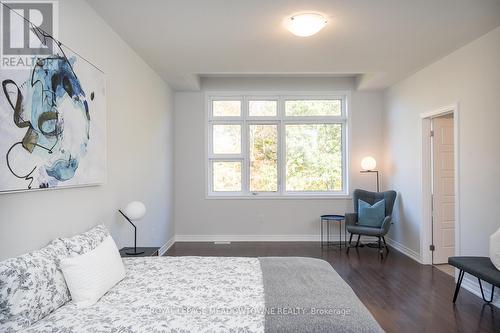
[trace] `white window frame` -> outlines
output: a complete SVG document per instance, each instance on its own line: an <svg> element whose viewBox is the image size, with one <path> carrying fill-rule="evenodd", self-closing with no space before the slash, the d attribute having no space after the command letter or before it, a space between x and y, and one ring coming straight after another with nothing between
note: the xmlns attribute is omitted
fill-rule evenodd
<svg viewBox="0 0 500 333"><path fill-rule="evenodd" d="M210 91L205 93L205 136L206 140L205 155L206 199L302 199L321 198L344 199L349 198L349 163L350 91L320 92L229 92ZM286 167L285 124L342 124L342 181L343 187L342 191L286 191ZM253 192L249 190L250 180L249 140L248 129L251 124L276 124L278 133L278 192ZM285 100L323 100L338 99L342 100L342 111L341 116L285 116ZM222 191L213 191L212 161L241 161L242 167L242 192ZM213 154L212 129L213 124L241 124L241 154ZM214 100L239 100L241 104L241 117L213 117L212 106ZM278 109L275 117L268 116L256 117L250 117L248 107L250 100L276 100Z"/></svg>

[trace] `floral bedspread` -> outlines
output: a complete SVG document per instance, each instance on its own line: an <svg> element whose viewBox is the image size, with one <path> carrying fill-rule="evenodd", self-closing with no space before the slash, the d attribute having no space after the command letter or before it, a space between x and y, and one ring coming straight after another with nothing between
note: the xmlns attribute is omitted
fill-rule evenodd
<svg viewBox="0 0 500 333"><path fill-rule="evenodd" d="M99 300L95 305L85 308L78 308L70 302L30 327L26 332L65 332L203 332L264 332L264 293L261 267L258 258L188 257L145 257L143 258L123 258L127 276Z"/></svg>

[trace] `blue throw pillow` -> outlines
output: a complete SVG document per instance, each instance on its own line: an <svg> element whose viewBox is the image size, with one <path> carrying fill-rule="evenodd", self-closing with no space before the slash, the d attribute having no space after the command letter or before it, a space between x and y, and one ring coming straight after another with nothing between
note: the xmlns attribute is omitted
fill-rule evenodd
<svg viewBox="0 0 500 333"><path fill-rule="evenodd" d="M385 217L385 198L379 201L372 205L362 200L358 199L358 225L370 227L375 227L380 228Z"/></svg>

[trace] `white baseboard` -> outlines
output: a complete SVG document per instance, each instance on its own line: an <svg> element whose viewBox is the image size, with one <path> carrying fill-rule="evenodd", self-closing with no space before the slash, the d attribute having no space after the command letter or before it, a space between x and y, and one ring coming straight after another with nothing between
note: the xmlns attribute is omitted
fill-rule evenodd
<svg viewBox="0 0 500 333"><path fill-rule="evenodd" d="M478 282L476 278L466 273L462 281L461 287L469 291L477 296L482 299L480 288ZM482 281L483 290L485 294L485 299L490 299L491 295L491 284ZM500 297L497 289L492 304L499 308L500 308ZM460 292L457 299L460 300Z"/></svg>
<svg viewBox="0 0 500 333"><path fill-rule="evenodd" d="M174 236L166 242L163 246L161 246L158 252L159 252L159 256L161 256L165 254L168 250L175 242L175 236Z"/></svg>
<svg viewBox="0 0 500 333"><path fill-rule="evenodd" d="M261 242L267 242L265 241L274 242L320 242L320 234L310 234L308 235L175 235L175 242ZM330 241L334 242L339 240L340 235L331 233L330 236ZM366 242L372 242L377 238L361 236L361 241ZM353 238L353 243L357 239L355 235ZM342 234L342 241L344 241L344 234Z"/></svg>
<svg viewBox="0 0 500 333"><path fill-rule="evenodd" d="M403 254L416 261L421 264L422 264L420 253L417 252L394 240L389 238L386 238L387 243L392 247Z"/></svg>
<svg viewBox="0 0 500 333"><path fill-rule="evenodd" d="M321 236L317 235L175 235L175 242L246 242L269 241L277 242L300 241L308 242L313 241L319 241ZM338 239L338 233L335 238ZM333 240L334 235L331 235Z"/></svg>

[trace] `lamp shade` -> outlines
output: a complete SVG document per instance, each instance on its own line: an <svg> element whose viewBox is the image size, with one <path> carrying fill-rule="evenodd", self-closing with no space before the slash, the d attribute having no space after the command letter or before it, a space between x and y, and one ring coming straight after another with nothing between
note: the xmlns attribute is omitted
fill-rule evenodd
<svg viewBox="0 0 500 333"><path fill-rule="evenodd" d="M133 202L128 203L123 212L130 220L139 220L144 216L146 212L146 208L144 204L142 202L138 201L133 201Z"/></svg>
<svg viewBox="0 0 500 333"><path fill-rule="evenodd" d="M375 169L376 167L376 161L373 157L369 156L365 157L364 157L361 162L361 168L366 171L370 171Z"/></svg>

